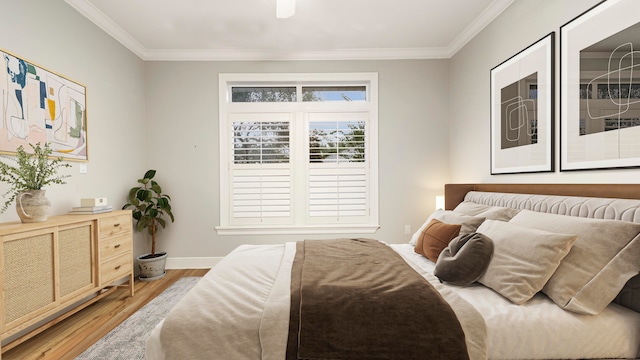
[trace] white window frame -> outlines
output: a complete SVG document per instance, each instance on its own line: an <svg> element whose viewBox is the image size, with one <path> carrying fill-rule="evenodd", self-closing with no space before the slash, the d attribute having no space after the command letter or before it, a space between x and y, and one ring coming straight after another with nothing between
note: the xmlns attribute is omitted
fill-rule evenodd
<svg viewBox="0 0 640 360"><path fill-rule="evenodd" d="M219 74L219 123L220 157L220 225L215 227L218 235L305 234L367 234L374 233L379 229L378 190L378 73L293 73L241 74ZM267 224L250 224L232 221L231 185L233 146L230 134L233 118L240 114L251 113L272 114L281 118L288 116L291 120L291 143L290 162L292 169L292 189L291 218L285 221L281 219ZM309 130L309 116L328 113L347 114L352 117L357 117L361 114L367 114L367 132L366 141L368 174L367 185L368 214L354 222L337 221L329 224L309 218L307 196L309 176L309 154L308 141L303 141ZM366 101L334 101L302 102L301 85L365 85L367 94ZM297 91L296 102L231 102L231 90L232 86L298 86Z"/></svg>

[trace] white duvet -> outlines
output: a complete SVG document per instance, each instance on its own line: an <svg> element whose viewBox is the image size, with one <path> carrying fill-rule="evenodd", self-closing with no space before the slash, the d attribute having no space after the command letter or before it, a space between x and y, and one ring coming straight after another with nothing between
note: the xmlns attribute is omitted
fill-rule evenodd
<svg viewBox="0 0 640 360"><path fill-rule="evenodd" d="M146 359L246 359L281 360L285 358L289 303L289 282L276 279L289 276L295 243L283 245L240 246L216 265L172 311L164 322L158 325L147 342ZM640 314L615 304L611 305L597 316L575 314L561 309L540 293L524 305L515 305L493 291L481 285L466 287L443 285L435 282L436 288L446 288L445 292L453 292L471 304L482 316L486 325L486 356L490 359L563 359L596 358L634 358L640 355ZM431 275L435 264L413 251L413 246L408 244L389 245L404 257L410 265L433 283L435 278ZM480 344L467 344L472 347Z"/></svg>

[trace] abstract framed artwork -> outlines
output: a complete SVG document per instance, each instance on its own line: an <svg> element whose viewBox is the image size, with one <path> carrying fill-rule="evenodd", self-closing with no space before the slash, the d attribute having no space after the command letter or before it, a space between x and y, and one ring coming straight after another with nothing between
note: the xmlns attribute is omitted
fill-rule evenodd
<svg viewBox="0 0 640 360"><path fill-rule="evenodd" d="M27 151L31 148L27 144L48 143L53 151L52 156L60 156L68 160L87 161L86 87L80 84L8 52L0 50L4 66L0 73L0 94L2 98L0 105L1 116L0 131L0 153L14 154L21 144Z"/></svg>
<svg viewBox="0 0 640 360"><path fill-rule="evenodd" d="M560 171L640 167L640 14L637 0L609 0L600 3L564 25L560 29L560 144L561 150Z"/></svg>
<svg viewBox="0 0 640 360"><path fill-rule="evenodd" d="M554 171L553 141L554 127L554 71L555 31L544 37L490 70L491 122L491 175Z"/></svg>

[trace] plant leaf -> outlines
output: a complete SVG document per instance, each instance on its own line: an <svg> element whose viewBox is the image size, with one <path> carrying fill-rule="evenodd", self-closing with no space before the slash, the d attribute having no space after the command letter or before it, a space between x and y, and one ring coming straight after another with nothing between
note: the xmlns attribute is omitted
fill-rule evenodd
<svg viewBox="0 0 640 360"><path fill-rule="evenodd" d="M147 179L151 179L155 176L156 172L156 170L149 170L145 173L144 178Z"/></svg>

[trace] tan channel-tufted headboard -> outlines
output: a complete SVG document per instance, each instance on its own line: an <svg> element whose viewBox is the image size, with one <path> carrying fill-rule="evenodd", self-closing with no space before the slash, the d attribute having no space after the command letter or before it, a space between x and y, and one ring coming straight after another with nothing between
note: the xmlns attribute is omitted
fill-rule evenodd
<svg viewBox="0 0 640 360"><path fill-rule="evenodd" d="M450 210L454 208L462 201L469 201L486 205L499 206L572 216L605 219L613 219L640 223L640 184L445 184L445 209ZM615 302L640 312L640 275L631 278L616 299Z"/></svg>

